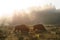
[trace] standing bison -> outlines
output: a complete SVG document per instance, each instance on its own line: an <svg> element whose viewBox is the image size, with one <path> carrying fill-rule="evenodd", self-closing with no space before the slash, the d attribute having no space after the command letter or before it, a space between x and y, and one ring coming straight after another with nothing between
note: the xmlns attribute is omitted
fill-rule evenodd
<svg viewBox="0 0 60 40"><path fill-rule="evenodd" d="M45 27L41 24L37 24L33 26L33 30L37 33L40 33L46 31Z"/></svg>
<svg viewBox="0 0 60 40"><path fill-rule="evenodd" d="M15 28L15 30L13 31L18 32L22 32L20 33L25 34L26 32L26 35L29 31L29 30L28 26L24 25L16 25Z"/></svg>

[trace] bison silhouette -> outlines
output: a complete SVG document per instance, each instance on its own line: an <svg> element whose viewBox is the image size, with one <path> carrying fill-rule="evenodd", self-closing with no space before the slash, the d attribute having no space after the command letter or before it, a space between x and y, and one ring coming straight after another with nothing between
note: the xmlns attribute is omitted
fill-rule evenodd
<svg viewBox="0 0 60 40"><path fill-rule="evenodd" d="M22 34L25 33L23 34L27 33L26 34L29 32L29 29L27 25L21 24L23 25L16 25L15 28L14 32L19 32L20 30Z"/></svg>
<svg viewBox="0 0 60 40"><path fill-rule="evenodd" d="M33 26L33 30L37 33L40 33L46 31L46 30L43 24L37 24Z"/></svg>

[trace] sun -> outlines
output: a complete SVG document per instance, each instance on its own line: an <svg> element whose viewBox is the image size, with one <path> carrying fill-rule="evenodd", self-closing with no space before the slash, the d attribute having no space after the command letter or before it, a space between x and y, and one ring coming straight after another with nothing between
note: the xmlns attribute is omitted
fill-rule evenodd
<svg viewBox="0 0 60 40"><path fill-rule="evenodd" d="M44 0L0 0L0 18L1 16L5 17L6 15L6 17L14 15L13 14L14 10L20 11L20 10L24 9L24 10L30 7L37 6L41 6L48 3L48 1ZM26 12L28 12L27 10Z"/></svg>

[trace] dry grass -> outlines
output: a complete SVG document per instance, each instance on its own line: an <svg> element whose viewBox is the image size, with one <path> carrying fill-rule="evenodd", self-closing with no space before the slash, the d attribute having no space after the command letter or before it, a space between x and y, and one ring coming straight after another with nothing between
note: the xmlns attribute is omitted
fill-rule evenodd
<svg viewBox="0 0 60 40"><path fill-rule="evenodd" d="M7 40L19 40L20 37L24 37L24 40L32 40L31 37L30 37L31 35L32 37L31 33L30 36L28 35L27 36L21 35L18 31L18 34L16 34L13 32L14 28L15 27L3 27L2 30L3 32L5 30L7 33L8 34L10 34L4 39L5 38L1 39L0 37L0 40L4 40L2 39ZM56 32L55 30L53 34L53 30L51 33L40 33L38 34L34 33L35 35L34 34L33 37L37 37L37 40L60 40L60 35L59 37L60 34L55 34ZM30 27L30 30L34 28L32 27ZM56 28L56 30L59 32L60 29L57 30ZM1 28L0 27L0 29L1 29ZM5 34L5 35L6 35L6 34Z"/></svg>

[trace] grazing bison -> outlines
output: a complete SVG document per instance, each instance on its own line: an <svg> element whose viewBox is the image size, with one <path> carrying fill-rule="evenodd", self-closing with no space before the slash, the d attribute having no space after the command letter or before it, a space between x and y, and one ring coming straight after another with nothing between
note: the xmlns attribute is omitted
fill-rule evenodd
<svg viewBox="0 0 60 40"><path fill-rule="evenodd" d="M33 26L33 30L37 33L43 32L46 31L45 27L41 24L37 24Z"/></svg>
<svg viewBox="0 0 60 40"><path fill-rule="evenodd" d="M29 32L29 30L28 26L24 25L16 25L15 27L15 31L14 29L15 33L17 30L17 32L21 31L21 33L25 33L24 34Z"/></svg>

